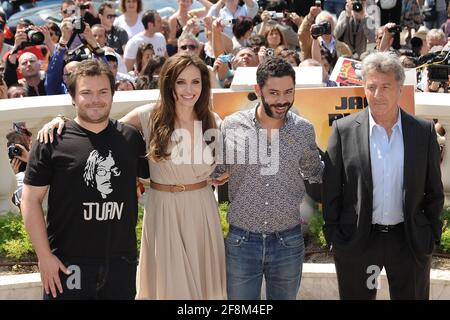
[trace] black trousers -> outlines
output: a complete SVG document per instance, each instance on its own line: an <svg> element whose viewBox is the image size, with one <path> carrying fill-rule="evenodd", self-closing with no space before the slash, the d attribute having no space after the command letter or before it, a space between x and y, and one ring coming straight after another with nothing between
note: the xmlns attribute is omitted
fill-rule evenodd
<svg viewBox="0 0 450 320"><path fill-rule="evenodd" d="M430 280L431 256L423 257L420 262L416 261L411 252L405 238L404 226L402 225L386 233L381 232L373 228L371 232L369 244L363 254L355 254L334 248L334 257L337 275L340 298L346 300L376 300L377 288L375 284L375 273L385 268L389 286L390 298L394 300L408 299L409 300L429 300Z"/></svg>
<svg viewBox="0 0 450 320"><path fill-rule="evenodd" d="M60 271L59 275L63 289L62 295L57 289L57 297L53 298L52 294L47 295L44 290L44 300L134 300L136 293L136 279L137 263L136 258L122 257L104 261L90 261L75 259L76 260L61 258L62 263L73 273L70 275L66 275Z"/></svg>

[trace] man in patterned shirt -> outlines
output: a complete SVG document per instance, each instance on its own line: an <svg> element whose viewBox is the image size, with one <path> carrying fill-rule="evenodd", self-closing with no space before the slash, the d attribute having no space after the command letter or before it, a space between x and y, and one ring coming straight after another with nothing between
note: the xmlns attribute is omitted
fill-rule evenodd
<svg viewBox="0 0 450 320"><path fill-rule="evenodd" d="M261 101L255 108L238 112L224 119L222 126L224 146L224 165L218 168L219 173L225 169L230 173L229 187L230 207L228 211L228 220L230 227L226 242L227 291L229 299L260 299L262 280L264 275L266 286L266 299L295 299L299 290L304 256L304 243L300 223L299 205L305 194L304 180L314 183L321 183L323 167L315 140L314 128L311 123L289 111L294 102L295 88L295 73L291 65L279 58L272 58L263 62L257 69L257 83L255 90Z"/></svg>

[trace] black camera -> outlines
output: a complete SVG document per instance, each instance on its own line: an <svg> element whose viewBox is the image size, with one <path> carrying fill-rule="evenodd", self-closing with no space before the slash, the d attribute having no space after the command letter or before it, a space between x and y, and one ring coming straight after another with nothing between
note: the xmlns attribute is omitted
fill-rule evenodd
<svg viewBox="0 0 450 320"><path fill-rule="evenodd" d="M437 64L439 65L432 65L427 67L428 75L428 80L432 81L441 82L448 82L448 81L450 66L445 65L441 65Z"/></svg>
<svg viewBox="0 0 450 320"><path fill-rule="evenodd" d="M399 34L403 31L402 30L401 26L397 25L394 26L389 28L388 27L388 31L391 33L395 34Z"/></svg>
<svg viewBox="0 0 450 320"><path fill-rule="evenodd" d="M8 148L8 155L9 159L13 160L16 156L18 157L22 155L22 151L20 147L19 147L15 144L11 144Z"/></svg>
<svg viewBox="0 0 450 320"><path fill-rule="evenodd" d="M265 56L268 57L272 57L276 54L275 53L273 48L266 48L265 52Z"/></svg>
<svg viewBox="0 0 450 320"><path fill-rule="evenodd" d="M32 28L27 28L23 31L27 34L27 41L24 43L22 43L22 47L24 48L30 46L40 45L44 43L45 37L43 33L39 31L31 29Z"/></svg>
<svg viewBox="0 0 450 320"><path fill-rule="evenodd" d="M352 2L352 10L356 12L361 12L363 10L363 6L361 2L359 0L355 0L353 1Z"/></svg>
<svg viewBox="0 0 450 320"><path fill-rule="evenodd" d="M85 52L83 47L79 48L78 48L72 51L69 51L65 59L66 64L73 61L79 61L79 62L90 59L92 58L92 54L88 54Z"/></svg>
<svg viewBox="0 0 450 320"><path fill-rule="evenodd" d="M316 25L313 25L311 29L311 36L316 39L316 38L325 34L331 34L331 26L330 22L326 21L323 21Z"/></svg>
<svg viewBox="0 0 450 320"><path fill-rule="evenodd" d="M85 22L83 18L81 17L76 17L72 19L73 32L75 33L79 33L80 34L84 32L85 28Z"/></svg>
<svg viewBox="0 0 450 320"><path fill-rule="evenodd" d="M82 4L79 6L80 10L86 10L90 8L90 5L86 5Z"/></svg>

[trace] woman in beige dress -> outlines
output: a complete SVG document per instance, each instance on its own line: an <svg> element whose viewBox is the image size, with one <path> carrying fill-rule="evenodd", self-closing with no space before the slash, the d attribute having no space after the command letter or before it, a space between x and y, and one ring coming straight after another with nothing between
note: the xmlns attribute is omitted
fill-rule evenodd
<svg viewBox="0 0 450 320"><path fill-rule="evenodd" d="M170 57L163 66L160 76L160 101L152 105L144 105L133 110L120 120L134 126L143 132L147 146L150 170L151 185L146 202L137 279L137 299L224 299L226 295L224 241L218 211L218 206L211 187L207 181L215 166L213 155L213 144L207 144L202 135L209 129L218 129L220 118L211 109L209 72L203 61L195 56L183 54ZM62 128L64 121L54 119L40 131L47 133L49 126Z"/></svg>
<svg viewBox="0 0 450 320"><path fill-rule="evenodd" d="M210 86L208 69L200 58L189 55L177 55L168 59L161 70L160 79L161 99L154 105L145 105L130 112L122 120L142 129L147 145L150 169L151 185L147 200L143 229L137 283L137 299L222 299L226 296L224 245L216 200L211 187L206 181L214 169L213 149L202 139L194 141L195 130L200 128L202 134L209 129L217 129L220 118L211 111L210 100ZM194 153L199 150L203 159L194 159ZM199 121L200 127L195 129L195 121ZM179 136L183 136L183 141L179 141ZM202 145L200 149L194 149Z"/></svg>

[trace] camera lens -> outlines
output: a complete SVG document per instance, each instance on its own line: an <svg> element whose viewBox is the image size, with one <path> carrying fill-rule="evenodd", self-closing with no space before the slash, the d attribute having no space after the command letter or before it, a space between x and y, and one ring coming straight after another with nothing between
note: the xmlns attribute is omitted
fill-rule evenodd
<svg viewBox="0 0 450 320"><path fill-rule="evenodd" d="M352 10L356 12L361 12L363 8L362 3L358 1L354 1L353 3L352 1Z"/></svg>
<svg viewBox="0 0 450 320"><path fill-rule="evenodd" d="M311 31L311 35L314 37L318 37L323 35L325 30L324 31L324 27L320 25L316 25L312 27Z"/></svg>
<svg viewBox="0 0 450 320"><path fill-rule="evenodd" d="M27 34L29 41L32 45L40 45L44 43L45 37L43 33L39 31L33 30L29 30Z"/></svg>
<svg viewBox="0 0 450 320"><path fill-rule="evenodd" d="M13 144L8 147L8 155L10 159L12 159L17 156L21 156L22 153L20 148L15 144Z"/></svg>

